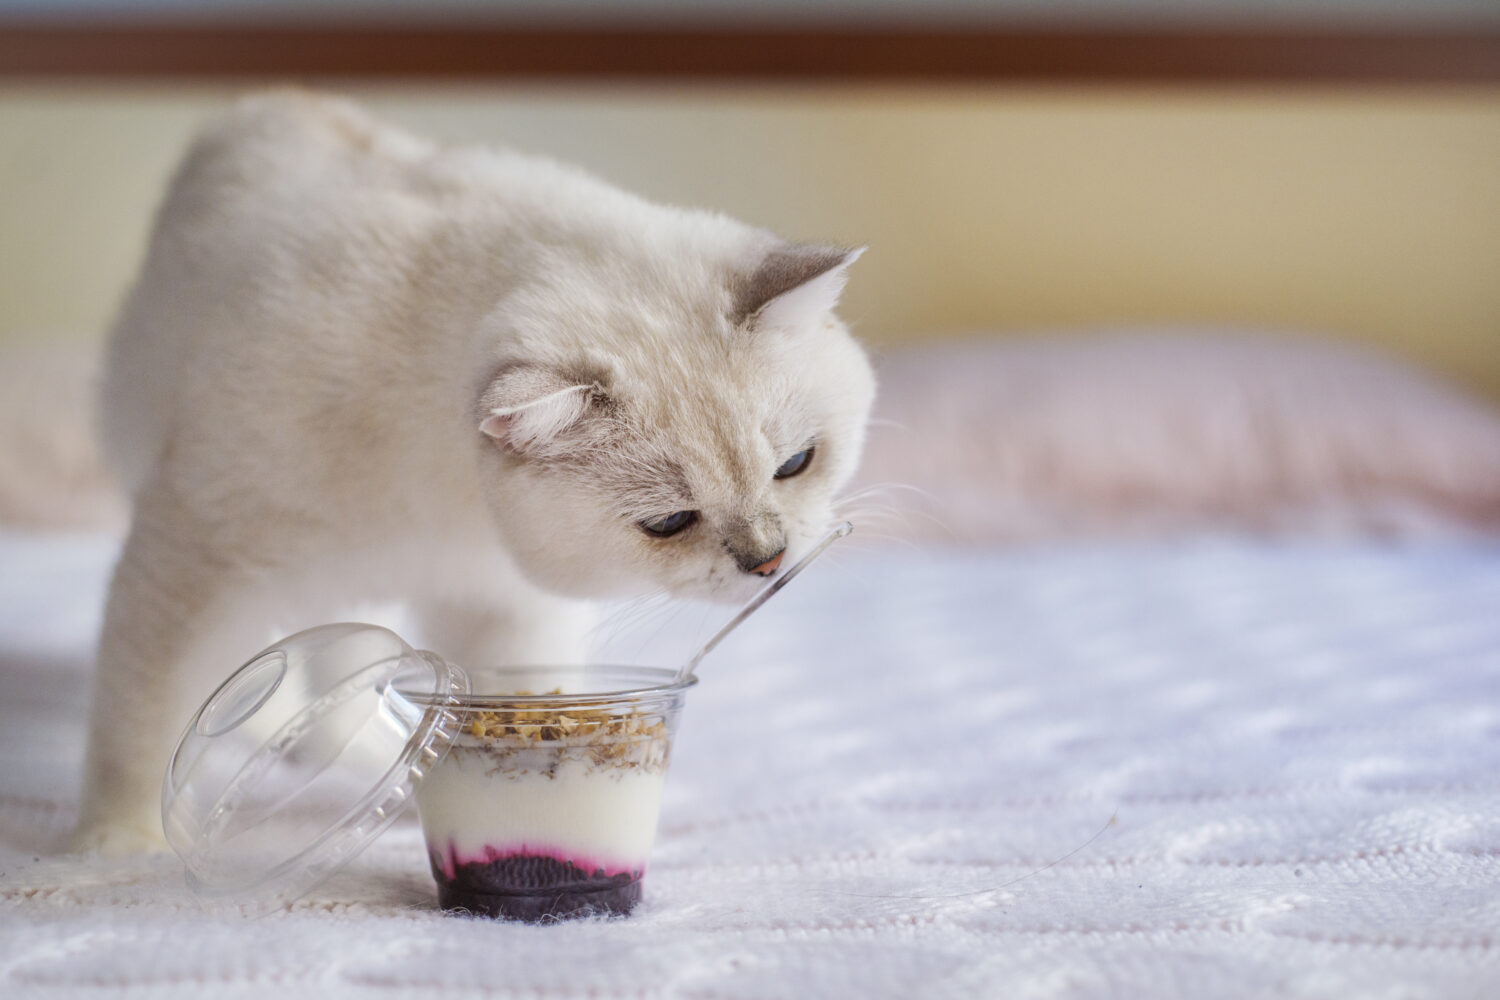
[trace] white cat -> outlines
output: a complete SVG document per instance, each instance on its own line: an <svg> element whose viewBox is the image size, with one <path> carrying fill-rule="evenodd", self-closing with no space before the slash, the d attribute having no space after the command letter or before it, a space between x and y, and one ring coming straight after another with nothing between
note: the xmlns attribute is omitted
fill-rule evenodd
<svg viewBox="0 0 1500 1000"><path fill-rule="evenodd" d="M875 385L865 355L832 311L856 252L795 245L720 215L653 205L567 167L514 153L439 147L375 120L345 101L280 91L246 100L201 134L176 176L157 220L146 263L113 333L101 408L107 452L134 498L133 524L111 587L103 633L77 849L128 850L160 844L159 789L170 748L194 706L277 625L288 630L331 620L352 601L401 599L416 613L432 646L459 664L578 660L582 634L574 598L654 592L735 602L826 530L834 496L856 465Z"/></svg>

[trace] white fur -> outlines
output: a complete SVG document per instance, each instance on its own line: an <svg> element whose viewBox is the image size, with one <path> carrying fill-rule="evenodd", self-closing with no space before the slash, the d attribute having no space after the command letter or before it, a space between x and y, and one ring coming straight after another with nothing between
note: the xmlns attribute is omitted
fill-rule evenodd
<svg viewBox="0 0 1500 1000"><path fill-rule="evenodd" d="M582 632L572 598L655 591L736 601L760 583L737 563L785 544L791 559L830 522L832 496L854 471L874 384L864 355L830 311L844 270L820 283L815 302L760 306L779 317L773 332L735 309L767 253L797 254L770 234L718 215L654 206L564 166L511 153L438 147L374 121L349 103L291 92L248 99L203 133L186 159L159 214L145 268L113 332L102 410L107 451L135 498L134 520L112 587L103 631L80 845L130 848L159 841L158 786L169 749L188 713L234 665L260 646L271 623L287 629L334 619L351 601L405 600L418 615L433 648L461 664L578 659ZM696 525L671 539L650 538L638 523L682 509L701 511ZM773 470L812 440L819 450L808 473L774 482Z"/></svg>

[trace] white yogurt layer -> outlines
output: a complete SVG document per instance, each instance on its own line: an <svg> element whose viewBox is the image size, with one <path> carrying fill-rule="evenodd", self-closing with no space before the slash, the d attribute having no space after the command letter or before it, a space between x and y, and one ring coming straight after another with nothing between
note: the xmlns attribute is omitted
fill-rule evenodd
<svg viewBox="0 0 1500 1000"><path fill-rule="evenodd" d="M585 759L562 759L549 769L520 770L496 765L499 758L481 750L454 748L418 786L416 798L427 846L451 877L453 865L523 854L569 860L591 872L602 867L607 874L643 870L654 842L666 769L602 766Z"/></svg>

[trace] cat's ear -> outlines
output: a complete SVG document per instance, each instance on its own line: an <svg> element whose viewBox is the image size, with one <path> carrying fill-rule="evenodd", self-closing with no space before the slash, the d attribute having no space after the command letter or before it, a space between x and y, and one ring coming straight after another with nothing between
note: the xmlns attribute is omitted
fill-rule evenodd
<svg viewBox="0 0 1500 1000"><path fill-rule="evenodd" d="M519 365L504 369L494 378L480 399L481 420L479 429L509 451L519 454L538 454L585 417L599 389L598 383L583 383L547 367Z"/></svg>
<svg viewBox="0 0 1500 1000"><path fill-rule="evenodd" d="M815 322L834 309L847 279L847 270L864 252L864 248L846 249L801 245L787 245L771 251L736 291L733 318L736 326L747 321L756 328L795 329Z"/></svg>

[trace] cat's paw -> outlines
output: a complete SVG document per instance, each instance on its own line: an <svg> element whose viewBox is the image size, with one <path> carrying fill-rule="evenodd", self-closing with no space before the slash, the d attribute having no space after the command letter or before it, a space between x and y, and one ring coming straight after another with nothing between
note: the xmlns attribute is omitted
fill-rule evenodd
<svg viewBox="0 0 1500 1000"><path fill-rule="evenodd" d="M73 832L66 844L66 850L70 853L93 853L111 857L140 853L157 853L169 851L169 847L159 823L137 822L101 821L82 824Z"/></svg>

